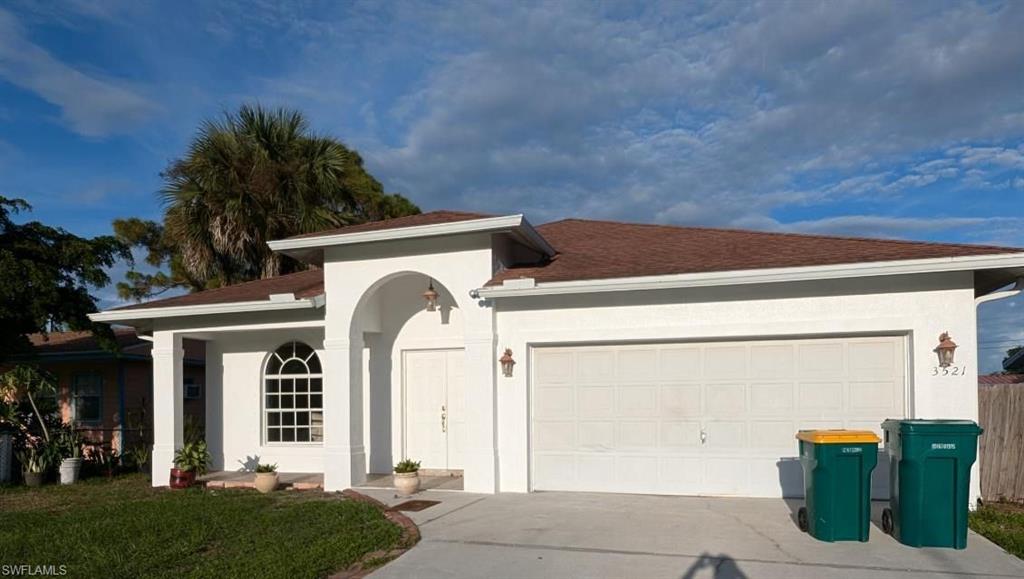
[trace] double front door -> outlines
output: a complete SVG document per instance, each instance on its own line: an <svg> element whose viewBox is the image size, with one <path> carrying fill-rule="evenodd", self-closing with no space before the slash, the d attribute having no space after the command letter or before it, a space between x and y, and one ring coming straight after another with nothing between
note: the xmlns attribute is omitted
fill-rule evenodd
<svg viewBox="0 0 1024 579"><path fill-rule="evenodd" d="M465 353L463 349L445 349L441 350L403 350L403 393L405 413L404 444L404 457L421 462L422 469L454 470L463 469L463 460L465 428L464 395L464 363Z"/></svg>

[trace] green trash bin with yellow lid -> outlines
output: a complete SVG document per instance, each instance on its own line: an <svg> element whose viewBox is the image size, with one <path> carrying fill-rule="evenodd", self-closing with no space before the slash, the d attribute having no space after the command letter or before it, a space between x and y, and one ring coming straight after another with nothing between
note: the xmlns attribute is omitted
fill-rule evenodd
<svg viewBox="0 0 1024 579"><path fill-rule="evenodd" d="M873 431L833 429L829 430L799 430L796 436L799 442L800 459L804 475L805 505L798 510L798 523L800 528L819 540L830 542L854 540L864 542L868 541L871 513L871 474L877 463L877 450L880 439Z"/></svg>

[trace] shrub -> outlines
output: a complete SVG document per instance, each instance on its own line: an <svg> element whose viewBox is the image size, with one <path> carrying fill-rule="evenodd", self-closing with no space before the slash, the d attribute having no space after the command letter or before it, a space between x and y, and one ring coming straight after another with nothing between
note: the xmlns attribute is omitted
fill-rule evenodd
<svg viewBox="0 0 1024 579"><path fill-rule="evenodd" d="M418 461L414 461L410 459L404 459L395 466L394 471L396 473L402 474L403 473L413 473L418 472L421 463Z"/></svg>
<svg viewBox="0 0 1024 579"><path fill-rule="evenodd" d="M255 470L256 473L270 473L277 472L277 463L273 464L258 464Z"/></svg>

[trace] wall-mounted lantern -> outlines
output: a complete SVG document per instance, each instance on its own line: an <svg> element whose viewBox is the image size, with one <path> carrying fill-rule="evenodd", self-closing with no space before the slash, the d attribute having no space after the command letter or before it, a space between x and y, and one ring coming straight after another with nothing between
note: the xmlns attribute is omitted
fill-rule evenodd
<svg viewBox="0 0 1024 579"><path fill-rule="evenodd" d="M434 289L433 284L431 279L427 290L422 295L426 302L426 311L433 312L437 309L438 292Z"/></svg>
<svg viewBox="0 0 1024 579"><path fill-rule="evenodd" d="M954 364L954 353L958 345L952 341L948 332L943 332L939 337L939 344L934 350L937 354L939 362L939 366L945 368Z"/></svg>
<svg viewBox="0 0 1024 579"><path fill-rule="evenodd" d="M512 351L510 348L506 348L502 356L499 360L501 364L503 376L506 377L513 377L513 368L516 362L514 360L512 356Z"/></svg>

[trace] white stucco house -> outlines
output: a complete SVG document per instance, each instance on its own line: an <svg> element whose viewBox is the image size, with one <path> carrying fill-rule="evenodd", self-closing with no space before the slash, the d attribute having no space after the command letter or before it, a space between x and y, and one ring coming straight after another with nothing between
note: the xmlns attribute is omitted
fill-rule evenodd
<svg viewBox="0 0 1024 579"><path fill-rule="evenodd" d="M96 313L93 320L131 326L153 337L154 406L153 484L165 485L174 450L182 441L182 339L205 341L207 436L216 469L236 470L256 457L286 472L322 473L327 491L359 485L371 473L385 473L404 456L422 461L424 468L463 472L465 490L485 493L545 490L792 497L802 492L794 433L800 428L843 427L874 429L887 417L977 418L977 304L1013 293L999 290L1024 274L1024 249L661 226L571 219L534 227L520 215L497 216L441 211L270 242L273 249L317 267L309 271ZM935 349L944 331L958 344L953 365L940 368ZM515 363L508 376L499 361L508 348ZM428 287L438 292L436 308L426 307ZM884 467L880 465L876 494L884 497Z"/></svg>

